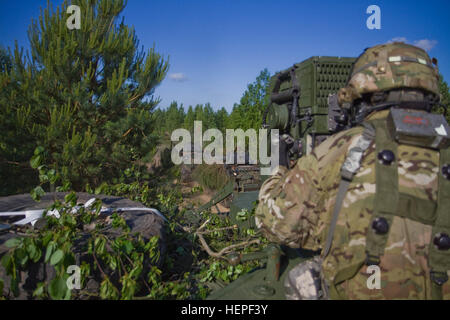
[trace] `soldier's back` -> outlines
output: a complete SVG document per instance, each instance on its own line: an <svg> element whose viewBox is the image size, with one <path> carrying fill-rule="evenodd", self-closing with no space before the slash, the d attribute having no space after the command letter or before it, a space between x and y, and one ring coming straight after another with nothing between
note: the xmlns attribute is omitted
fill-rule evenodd
<svg viewBox="0 0 450 320"><path fill-rule="evenodd" d="M428 299L432 297L429 261L429 252L438 199L438 182L440 159L438 150L397 143L390 141L385 150L377 149L375 138L363 153L359 168L350 183L339 212L331 248L323 263L323 274L330 289L331 298L367 299ZM282 177L275 178L261 189L260 200L268 202L257 209L258 222L270 239L293 247L298 246L311 250L324 249L341 180L341 168L349 153L359 142L365 130L361 127L356 127L332 136L313 150L312 154L300 159L294 167ZM372 114L367 120L385 123L389 110ZM448 281L442 287L443 298L450 299L450 287ZM376 273L371 277L374 271L379 270L380 281L377 289ZM374 268L368 270L369 265L378 265Z"/></svg>
<svg viewBox="0 0 450 320"><path fill-rule="evenodd" d="M330 253L324 261L323 268L324 275L332 285L333 294L343 298L360 299L396 299L400 298L415 299L428 299L432 297L429 261L430 243L433 239L432 229L436 218L436 210L438 199L439 151L416 146L389 142L386 148L377 148L374 140L364 153L360 168L354 176L346 193L339 213ZM315 150L321 187L325 190L321 219L323 224L318 229L318 236L323 248L337 195L339 182L341 178L340 169L345 158L361 137L363 128L355 128L334 137ZM389 111L383 111L370 116L368 121L385 121ZM450 298L450 287L447 282L443 287L444 298ZM379 289L375 278L380 275ZM369 265L377 265L367 270ZM390 150L389 145L396 151Z"/></svg>

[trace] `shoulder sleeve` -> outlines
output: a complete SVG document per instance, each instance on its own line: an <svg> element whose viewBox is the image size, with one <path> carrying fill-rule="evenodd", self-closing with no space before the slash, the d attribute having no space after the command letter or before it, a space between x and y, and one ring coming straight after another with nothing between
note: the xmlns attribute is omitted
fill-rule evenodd
<svg viewBox="0 0 450 320"><path fill-rule="evenodd" d="M311 239L318 221L319 212L318 207L320 201L322 188L320 186L318 174L318 164L316 155L312 154L298 160L294 168L290 170L280 166L276 173L265 181L259 193L259 202L256 212L255 220L258 228L260 228L266 237L271 241L293 247L312 247L311 242L316 243L317 239Z"/></svg>

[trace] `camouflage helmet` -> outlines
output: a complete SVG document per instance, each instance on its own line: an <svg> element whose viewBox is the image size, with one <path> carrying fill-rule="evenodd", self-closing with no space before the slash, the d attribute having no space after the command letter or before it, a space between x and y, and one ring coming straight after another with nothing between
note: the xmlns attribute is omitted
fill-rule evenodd
<svg viewBox="0 0 450 320"><path fill-rule="evenodd" d="M363 97L363 95L370 94L377 92L387 92L402 89L414 89L419 90L431 96L435 99L439 99L439 73L437 67L437 59L431 59L423 49L401 42L393 42L372 47L365 50L356 61L348 81L346 87L340 89L338 93L339 104L344 107Z"/></svg>

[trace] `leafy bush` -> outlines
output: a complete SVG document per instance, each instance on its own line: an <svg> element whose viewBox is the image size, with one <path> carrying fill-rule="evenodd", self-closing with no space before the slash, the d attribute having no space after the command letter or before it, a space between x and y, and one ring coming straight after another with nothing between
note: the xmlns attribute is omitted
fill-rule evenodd
<svg viewBox="0 0 450 320"><path fill-rule="evenodd" d="M54 277L48 281L37 284L33 294L36 298L69 299L83 296L96 297L106 299L130 299L141 293L151 294L154 283L158 283L161 272L155 265L159 257L158 238L154 237L146 242L139 236L132 235L124 219L115 213L111 217L111 226L122 230L120 236L112 238L102 232L107 223L98 216L101 205L100 201L94 204L96 213L83 208L75 213L71 212L76 202L76 193L71 193L66 196L66 205L56 201L52 208L58 210L60 217L45 216L45 225L39 229L29 229L25 237L12 238L5 243L11 250L3 256L2 263L7 273L11 278L11 288L14 293L18 294L21 270L30 270L31 264L42 263L49 264L55 268ZM69 277L67 271L69 266L76 264L75 249L75 243L79 243L77 249L82 255L91 258L82 260L80 268L81 278L81 288L85 287L88 278L97 278L100 272L102 279L98 292L70 290L66 284ZM93 230L87 230L84 226L94 224Z"/></svg>
<svg viewBox="0 0 450 320"><path fill-rule="evenodd" d="M199 182L202 187L211 190L218 190L224 186L228 183L230 179L226 172L226 171L223 165L212 165L202 164L195 167L192 176L195 180Z"/></svg>

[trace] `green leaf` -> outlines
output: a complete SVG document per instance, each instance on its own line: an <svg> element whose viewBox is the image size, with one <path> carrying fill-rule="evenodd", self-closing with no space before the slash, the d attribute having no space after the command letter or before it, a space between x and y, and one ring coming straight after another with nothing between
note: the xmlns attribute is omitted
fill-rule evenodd
<svg viewBox="0 0 450 320"><path fill-rule="evenodd" d="M54 235L50 232L49 232L45 234L42 239L42 245L44 246L48 246L49 243L53 236Z"/></svg>
<svg viewBox="0 0 450 320"><path fill-rule="evenodd" d="M49 177L48 176L44 174L40 174L39 177L40 182L43 183L47 182L49 181Z"/></svg>
<svg viewBox="0 0 450 320"><path fill-rule="evenodd" d="M143 269L142 267L138 265L139 266L137 266L131 271L129 275L131 279L132 278L137 279L141 273Z"/></svg>
<svg viewBox="0 0 450 320"><path fill-rule="evenodd" d="M65 197L65 202L71 204L69 205L75 206L78 198L75 192L72 192L68 194Z"/></svg>
<svg viewBox="0 0 450 320"><path fill-rule="evenodd" d="M48 290L51 298L55 300L60 300L66 297L68 289L66 282L64 278L56 278L52 280L51 281L48 287Z"/></svg>
<svg viewBox="0 0 450 320"><path fill-rule="evenodd" d="M52 257L53 252L56 247L56 244L54 242L50 242L47 247L46 252L45 259L45 263L48 263L50 259L51 255Z"/></svg>
<svg viewBox="0 0 450 320"><path fill-rule="evenodd" d="M16 258L18 262L21 266L25 266L25 265L28 261L29 257L27 253L25 248L21 248L16 250Z"/></svg>
<svg viewBox="0 0 450 320"><path fill-rule="evenodd" d="M124 244L124 249L127 254L130 254L131 253L133 249L133 245L131 241L125 241Z"/></svg>
<svg viewBox="0 0 450 320"><path fill-rule="evenodd" d="M52 255L50 259L50 263L51 265L55 265L59 263L63 258L64 257L64 253L61 249L57 249Z"/></svg>
<svg viewBox="0 0 450 320"><path fill-rule="evenodd" d="M36 297L41 297L44 293L45 284L42 282L41 282L37 284L37 288L33 291L33 296Z"/></svg>
<svg viewBox="0 0 450 320"><path fill-rule="evenodd" d="M3 279L0 279L0 296L3 295L4 282Z"/></svg>
<svg viewBox="0 0 450 320"><path fill-rule="evenodd" d="M47 172L48 181L49 180L51 184L55 184L59 178L59 176L54 169L52 169Z"/></svg>
<svg viewBox="0 0 450 320"><path fill-rule="evenodd" d="M42 254L42 250L40 248L36 248L34 255L30 256L30 257L34 263L38 262L41 258Z"/></svg>
<svg viewBox="0 0 450 320"><path fill-rule="evenodd" d="M108 278L107 278L103 280L100 286L100 297L103 299L118 299L119 297L119 293L116 287L110 282Z"/></svg>
<svg viewBox="0 0 450 320"><path fill-rule="evenodd" d="M13 293L14 296L17 297L19 296L19 284L20 280L19 277L15 277L17 278L12 278L10 284L10 289Z"/></svg>
<svg viewBox="0 0 450 320"><path fill-rule="evenodd" d="M45 196L45 191L43 190L41 186L39 186L35 188L31 191L31 197L36 201L40 201L41 198L44 194Z"/></svg>
<svg viewBox="0 0 450 320"><path fill-rule="evenodd" d="M12 238L8 240L3 244L7 247L10 248L11 248L19 246L22 242L23 241L19 238Z"/></svg>
<svg viewBox="0 0 450 320"><path fill-rule="evenodd" d="M100 194L104 192L108 186L109 185L105 182L102 183L102 184L95 189L95 194Z"/></svg>
<svg viewBox="0 0 450 320"><path fill-rule="evenodd" d="M1 262L4 267L6 270L7 274L9 274L9 276L12 272L12 268L13 262L12 264L13 259L10 253L7 253L2 257Z"/></svg>
<svg viewBox="0 0 450 320"><path fill-rule="evenodd" d="M31 244L26 245L26 249L30 257L31 257L35 256L37 249L35 245L33 244L35 243L31 243Z"/></svg>
<svg viewBox="0 0 450 320"><path fill-rule="evenodd" d="M56 189L56 191L61 192L66 192L70 190L71 189L71 185L70 181L65 181L63 184L63 186L58 186ZM59 174L57 175L57 179L59 179L61 178ZM89 193L93 193L88 191L87 191Z"/></svg>
<svg viewBox="0 0 450 320"><path fill-rule="evenodd" d="M44 148L41 146L37 146L39 147L36 147L34 151L34 155L38 155L44 152Z"/></svg>
<svg viewBox="0 0 450 320"><path fill-rule="evenodd" d="M117 266L117 259L115 257L111 256L109 263L110 268L114 271L116 270Z"/></svg>
<svg viewBox="0 0 450 320"><path fill-rule="evenodd" d="M32 157L30 161L30 164L33 169L35 169L39 167L41 163L42 159L40 155L36 155Z"/></svg>
<svg viewBox="0 0 450 320"><path fill-rule="evenodd" d="M106 243L106 239L105 239L102 237L98 237L97 239L96 237L95 244L96 251L99 255L103 255L106 251L105 249Z"/></svg>

